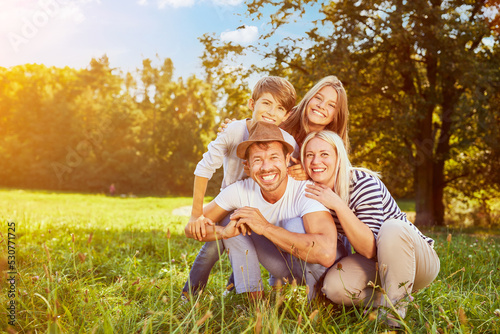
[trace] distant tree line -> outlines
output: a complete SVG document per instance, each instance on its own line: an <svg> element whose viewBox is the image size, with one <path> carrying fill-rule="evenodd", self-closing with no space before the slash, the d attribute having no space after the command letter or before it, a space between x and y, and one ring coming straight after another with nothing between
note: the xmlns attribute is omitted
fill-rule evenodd
<svg viewBox="0 0 500 334"><path fill-rule="evenodd" d="M58 68L32 64L0 69L0 186L11 187L106 192L110 184L114 183L118 193L153 194L190 194L192 187L192 173L208 142L215 137L214 129L217 112L211 87L208 83L193 76L186 79L173 79L174 68L170 59L165 59L158 67L149 59L145 59L138 72L122 74L118 69L111 68L107 56L100 59L92 59L87 69Z"/></svg>

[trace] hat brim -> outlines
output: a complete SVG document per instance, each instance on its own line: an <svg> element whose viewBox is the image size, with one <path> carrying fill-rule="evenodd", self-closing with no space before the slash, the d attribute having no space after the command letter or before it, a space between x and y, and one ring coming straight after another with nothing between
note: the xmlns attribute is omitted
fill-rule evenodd
<svg viewBox="0 0 500 334"><path fill-rule="evenodd" d="M260 142L267 142L265 143L274 142L278 142L284 145L288 152L286 153L290 154L294 151L294 147L292 145L285 141L275 139L265 140L261 140L263 139L259 140L250 140L240 143L237 148L237 155L239 158L244 160L247 150L252 144Z"/></svg>

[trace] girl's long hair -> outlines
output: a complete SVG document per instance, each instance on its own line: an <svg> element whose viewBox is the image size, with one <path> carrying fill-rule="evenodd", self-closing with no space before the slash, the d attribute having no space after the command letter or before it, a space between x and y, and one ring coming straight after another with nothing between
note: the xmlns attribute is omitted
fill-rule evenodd
<svg viewBox="0 0 500 334"><path fill-rule="evenodd" d="M379 173L360 167L353 167L349 161L348 154L341 137L333 131L325 130L322 131L310 133L305 139L301 149L301 159L303 166L304 164L307 143L314 138L319 138L331 145L336 152L337 156L337 161L334 174L335 179L333 191L347 204L349 204L350 194L350 184L352 171L357 170L363 171L376 177L380 177Z"/></svg>
<svg viewBox="0 0 500 334"><path fill-rule="evenodd" d="M347 95L341 82L337 77L332 75L322 79L308 91L298 105L291 110L287 119L282 123L280 127L292 135L300 146L302 145L305 138L310 132L309 123L306 113L306 108L310 100L324 87L329 86L335 89L338 95L337 99L336 108L337 113L331 123L325 126L325 130L329 130L338 134L342 139L347 151L349 151L348 126L348 118L349 116L347 100Z"/></svg>

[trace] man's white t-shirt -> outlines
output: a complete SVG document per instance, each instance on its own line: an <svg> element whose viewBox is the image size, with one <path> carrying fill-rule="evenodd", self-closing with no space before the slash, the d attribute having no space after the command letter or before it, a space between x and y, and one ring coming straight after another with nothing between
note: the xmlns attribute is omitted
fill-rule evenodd
<svg viewBox="0 0 500 334"><path fill-rule="evenodd" d="M216 204L223 209L227 211L232 211L246 206L258 209L268 222L274 225L284 228L284 224L289 220L293 218L302 217L309 213L321 211L330 212L327 208L316 200L305 197L305 190L308 183L312 184L311 181L298 181L288 176L287 186L284 194L280 200L273 204L269 203L263 198L260 187L254 180L250 178L236 182L222 190L220 194L215 199Z"/></svg>

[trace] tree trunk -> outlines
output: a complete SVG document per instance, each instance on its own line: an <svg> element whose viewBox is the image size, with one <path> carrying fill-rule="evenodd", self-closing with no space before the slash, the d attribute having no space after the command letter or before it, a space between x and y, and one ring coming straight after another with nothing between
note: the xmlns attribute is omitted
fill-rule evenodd
<svg viewBox="0 0 500 334"><path fill-rule="evenodd" d="M451 128L453 120L453 114L455 106L458 101L460 95L459 91L455 89L454 71L445 67L445 71L443 75L442 89L443 99L440 132L435 153L433 171L433 195L435 224L442 226L444 225L445 206L443 200L444 190L446 183L444 173L445 161L449 160L450 150L450 146Z"/></svg>
<svg viewBox="0 0 500 334"><path fill-rule="evenodd" d="M435 220L434 214L433 185L433 171L432 150L432 146L429 146L422 142L417 145L417 152L415 178L416 202L416 219L415 224L421 226L430 226L434 224Z"/></svg>
<svg viewBox="0 0 500 334"><path fill-rule="evenodd" d="M428 226L434 225L435 221L434 213L433 188L434 176L433 178L434 166L434 142L432 134L432 117L434 108L434 104L427 101L422 105L417 105L417 109L422 111L421 117L416 124L419 130L414 141L416 147L415 168L415 176L416 206L416 218L415 225Z"/></svg>

